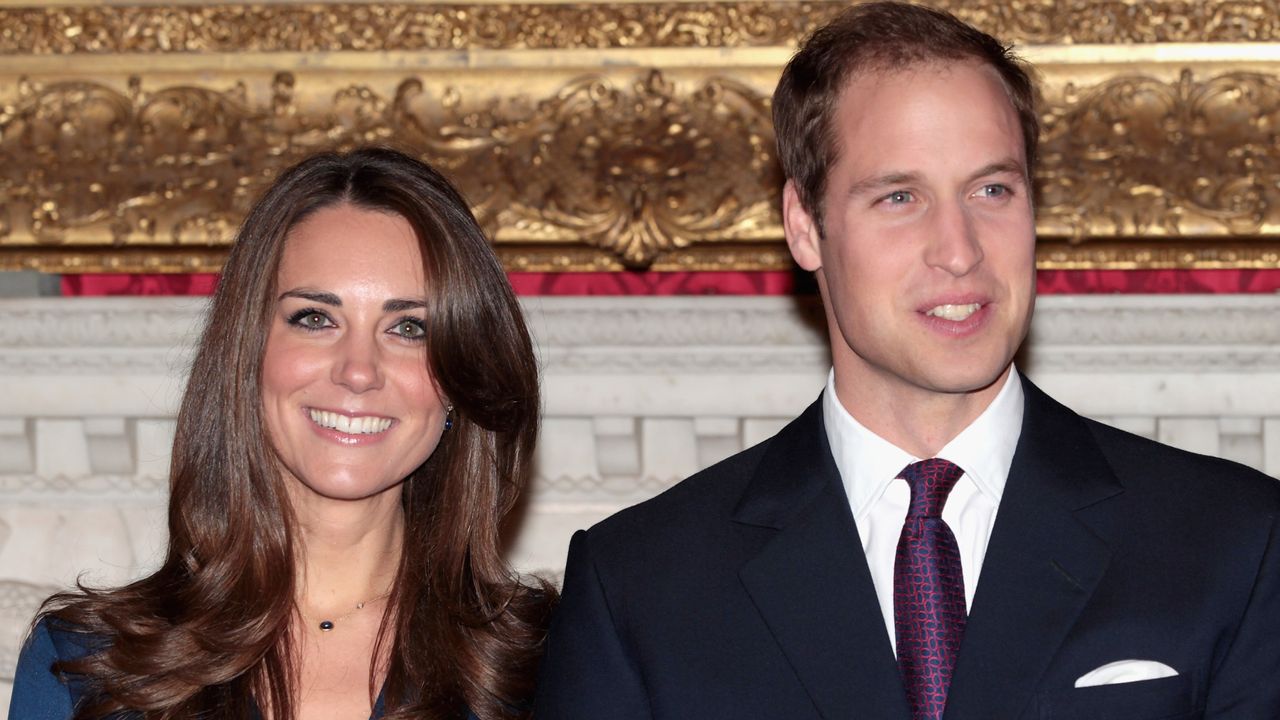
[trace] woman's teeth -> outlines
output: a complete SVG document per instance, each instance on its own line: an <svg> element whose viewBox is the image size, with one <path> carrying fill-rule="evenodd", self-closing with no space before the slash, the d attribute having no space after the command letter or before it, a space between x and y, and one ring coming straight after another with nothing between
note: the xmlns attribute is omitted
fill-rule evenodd
<svg viewBox="0 0 1280 720"><path fill-rule="evenodd" d="M966 319L982 306L978 303L960 305L946 304L937 306L927 311L926 315L940 318L952 321L961 321Z"/></svg>
<svg viewBox="0 0 1280 720"><path fill-rule="evenodd" d="M382 432L388 429L392 423L392 419L373 416L351 417L337 413L313 409L309 409L308 413L312 421L322 427L348 434L374 434Z"/></svg>

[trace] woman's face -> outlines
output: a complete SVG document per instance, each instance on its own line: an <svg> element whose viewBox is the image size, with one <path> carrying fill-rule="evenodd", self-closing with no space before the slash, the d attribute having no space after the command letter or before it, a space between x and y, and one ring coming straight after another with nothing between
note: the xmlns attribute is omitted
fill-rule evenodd
<svg viewBox="0 0 1280 720"><path fill-rule="evenodd" d="M348 500L366 499L396 486L435 450L444 429L445 407L427 368L425 341L425 287L420 249L412 227L403 217L342 205L320 209L293 228L287 238L278 272L276 310L270 326L263 363L262 398L265 423L285 475L323 497Z"/></svg>

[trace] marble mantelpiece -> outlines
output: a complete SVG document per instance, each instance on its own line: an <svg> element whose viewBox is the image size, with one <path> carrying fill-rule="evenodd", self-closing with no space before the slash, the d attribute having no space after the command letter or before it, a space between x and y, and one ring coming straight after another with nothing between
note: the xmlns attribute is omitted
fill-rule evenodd
<svg viewBox="0 0 1280 720"><path fill-rule="evenodd" d="M829 365L818 312L811 302L775 297L525 298L524 302L543 368L545 413L533 487L513 539L511 557L520 570L558 573L571 532L621 508L657 493L679 478L768 436L817 396ZM0 683L11 676L18 640L40 599L82 575L90 583L121 583L153 565L162 547L168 452L176 409L205 303L175 298L0 299ZM1034 381L1075 409L1142 435L1280 473L1280 296L1052 296L1041 298L1020 366ZM0 686L0 715L9 693Z"/></svg>

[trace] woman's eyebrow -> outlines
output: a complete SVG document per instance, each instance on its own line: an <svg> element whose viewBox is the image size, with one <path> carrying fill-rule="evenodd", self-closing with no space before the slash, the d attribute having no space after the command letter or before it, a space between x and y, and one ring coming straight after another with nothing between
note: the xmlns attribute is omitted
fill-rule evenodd
<svg viewBox="0 0 1280 720"><path fill-rule="evenodd" d="M293 297L337 307L342 307L342 300L336 295L332 293L314 290L300 289L288 290L279 296L278 300L282 300L287 297Z"/></svg>
<svg viewBox="0 0 1280 720"><path fill-rule="evenodd" d="M393 299L386 301L383 305L383 311L386 313L395 313L425 308L427 304L425 299Z"/></svg>

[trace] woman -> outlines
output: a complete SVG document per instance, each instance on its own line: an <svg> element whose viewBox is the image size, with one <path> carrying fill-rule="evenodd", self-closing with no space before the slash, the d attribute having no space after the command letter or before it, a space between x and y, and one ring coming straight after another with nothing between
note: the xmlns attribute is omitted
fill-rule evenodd
<svg viewBox="0 0 1280 720"><path fill-rule="evenodd" d="M247 216L224 269L179 413L172 457L168 555L157 572L123 588L59 594L49 600L21 658L11 708L11 718L269 718L273 720L324 718L504 718L525 715L553 590L521 585L500 556L499 525L522 487L537 434L537 366L517 300L464 199L432 168L391 150L370 149L312 157L283 174Z"/></svg>

